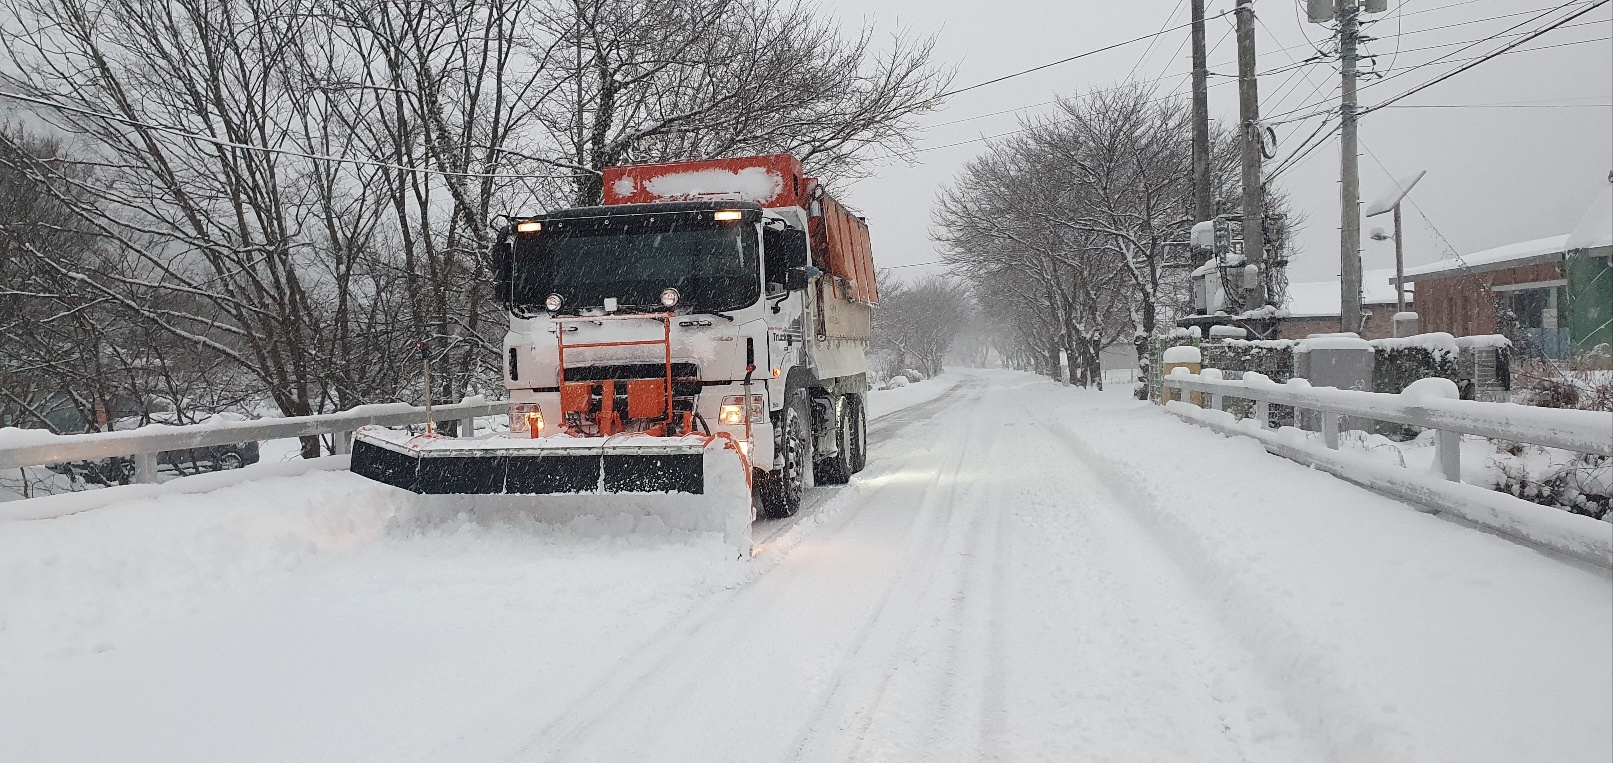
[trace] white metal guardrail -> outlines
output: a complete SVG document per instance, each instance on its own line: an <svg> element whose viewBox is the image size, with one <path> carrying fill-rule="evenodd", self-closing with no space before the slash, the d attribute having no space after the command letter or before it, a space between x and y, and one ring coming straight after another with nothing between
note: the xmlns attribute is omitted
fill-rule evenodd
<svg viewBox="0 0 1613 763"><path fill-rule="evenodd" d="M425 409L404 404L365 405L343 412L298 417L179 426L151 425L131 430L69 435L27 432L18 444L0 443L0 469L132 456L136 483L156 482L157 456L161 452L303 436L335 435L335 451L340 454L350 452L352 431L366 425L398 426L425 422ZM439 422L458 421L461 433L473 431L475 417L505 414L508 402L486 402L474 398L461 403L433 406L433 416Z"/></svg>
<svg viewBox="0 0 1613 763"><path fill-rule="evenodd" d="M1177 374L1164 377L1164 387L1205 394L1212 409L1224 410L1224 397L1247 399L1255 402L1255 417L1269 426L1269 405L1277 404L1320 413L1325 444L1337 450L1340 415L1415 426L1436 431L1437 461L1444 477L1458 482L1460 463L1456 449L1457 435L1465 434L1613 457L1613 413L1543 408L1511 404L1431 398L1317 387L1203 378L1205 374Z"/></svg>
<svg viewBox="0 0 1613 763"><path fill-rule="evenodd" d="M1460 483L1460 435L1465 434L1613 457L1613 413L1542 408L1510 404L1388 394L1272 382L1260 376L1243 380L1218 379L1211 368L1207 374L1174 373L1163 378L1171 412L1226 435L1250 436L1260 441L1267 451L1328 472L1359 485L1605 567L1613 568L1613 524L1532 503L1484 487ZM1443 481L1399 466L1381 464L1362 455L1338 452L1342 417L1391 422L1435 431L1435 468ZM1301 432L1270 430L1270 405L1284 405L1318 414L1325 449L1306 442ZM1224 409L1227 397L1253 401L1253 418L1240 421ZM1183 401L1191 393L1198 393L1207 405L1203 408Z"/></svg>

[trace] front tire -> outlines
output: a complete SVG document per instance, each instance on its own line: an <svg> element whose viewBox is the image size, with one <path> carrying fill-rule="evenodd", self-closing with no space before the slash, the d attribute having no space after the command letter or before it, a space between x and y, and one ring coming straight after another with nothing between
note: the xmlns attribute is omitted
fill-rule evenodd
<svg viewBox="0 0 1613 763"><path fill-rule="evenodd" d="M765 473L758 486L762 516L769 518L786 518L798 513L812 462L812 437L809 404L804 390L798 390L789 394L779 422L776 449L778 466L773 471Z"/></svg>

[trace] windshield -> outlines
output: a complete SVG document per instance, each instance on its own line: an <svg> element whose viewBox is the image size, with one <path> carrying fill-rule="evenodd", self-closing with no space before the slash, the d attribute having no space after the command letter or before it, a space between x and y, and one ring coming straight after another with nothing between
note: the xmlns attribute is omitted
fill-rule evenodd
<svg viewBox="0 0 1613 763"><path fill-rule="evenodd" d="M541 306L549 294L561 294L567 312L603 305L605 297L615 297L622 309L663 309L659 296L668 286L680 292L679 309L710 312L733 310L753 304L760 298L760 268L757 235L752 226L664 225L652 226L628 222L607 226L547 226L541 234L518 237L514 249L512 295L514 304L529 307Z"/></svg>

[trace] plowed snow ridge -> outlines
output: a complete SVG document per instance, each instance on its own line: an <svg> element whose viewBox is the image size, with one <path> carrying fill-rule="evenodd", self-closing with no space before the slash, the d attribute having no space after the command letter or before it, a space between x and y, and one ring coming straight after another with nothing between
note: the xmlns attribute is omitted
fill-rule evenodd
<svg viewBox="0 0 1613 763"><path fill-rule="evenodd" d="M1075 391L1019 373L963 371L871 425L871 464L848 487L816 489L796 519L757 523L758 557L737 562L715 537L604 538L524 522L422 512L403 494L342 472L323 472L132 502L55 520L0 522L0 760L628 760L1605 761L1613 757L1613 584L1607 575L1422 513L1178 421L1123 394Z"/></svg>

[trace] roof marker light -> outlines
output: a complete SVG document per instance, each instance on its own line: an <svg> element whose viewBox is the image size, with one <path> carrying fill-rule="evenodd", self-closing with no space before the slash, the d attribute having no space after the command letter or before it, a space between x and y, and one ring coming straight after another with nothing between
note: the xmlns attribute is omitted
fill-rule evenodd
<svg viewBox="0 0 1613 763"><path fill-rule="evenodd" d="M743 215L743 210L720 210L713 213L713 219L717 221L737 221L742 219Z"/></svg>
<svg viewBox="0 0 1613 763"><path fill-rule="evenodd" d="M519 233L536 233L541 231L542 225L541 221L523 221L516 224L516 231Z"/></svg>

